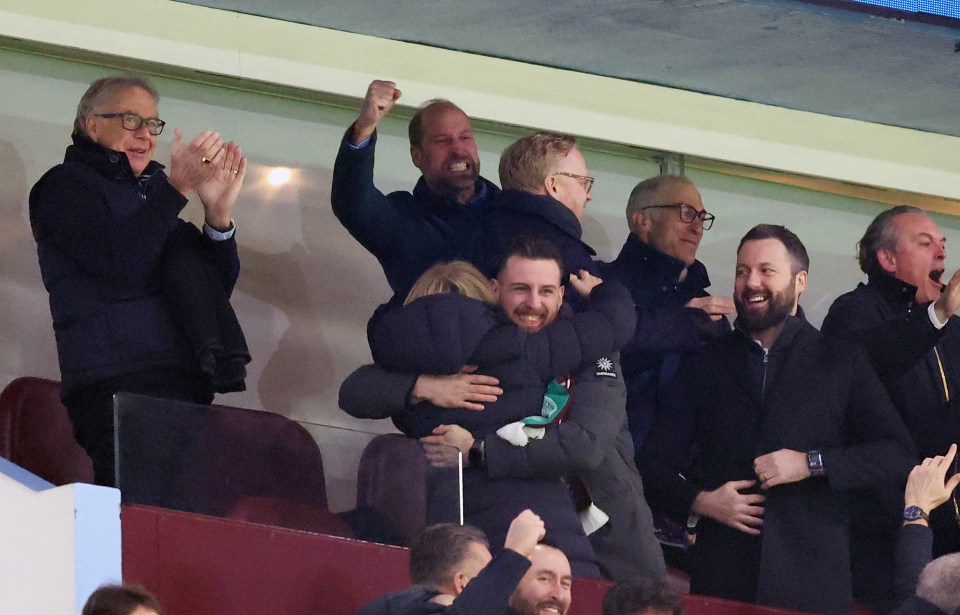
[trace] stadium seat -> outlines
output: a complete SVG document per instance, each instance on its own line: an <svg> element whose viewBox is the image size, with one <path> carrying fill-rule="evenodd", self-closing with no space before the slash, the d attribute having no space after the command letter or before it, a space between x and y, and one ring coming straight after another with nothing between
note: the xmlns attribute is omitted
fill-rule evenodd
<svg viewBox="0 0 960 615"><path fill-rule="evenodd" d="M92 463L88 455L77 443L74 437L73 428L66 411L60 400L60 382L34 377L20 377L9 383L0 394L0 455L55 485L94 481Z"/></svg>
<svg viewBox="0 0 960 615"><path fill-rule="evenodd" d="M421 447L417 441L398 434L382 434L373 438L365 448L359 463L358 478L357 506L370 508L388 518L404 544L408 544L426 525L427 488L426 483L427 463Z"/></svg>

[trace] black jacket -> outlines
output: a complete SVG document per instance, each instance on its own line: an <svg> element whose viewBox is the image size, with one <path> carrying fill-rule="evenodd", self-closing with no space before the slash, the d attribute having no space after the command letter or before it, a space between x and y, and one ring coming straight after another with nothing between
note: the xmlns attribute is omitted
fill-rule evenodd
<svg viewBox="0 0 960 615"><path fill-rule="evenodd" d="M355 149L348 141L349 131L343 138L334 167L331 189L331 201L334 213L350 234L378 259L397 301L401 303L417 278L433 264L458 258L479 227L486 203L500 192L499 188L484 178L478 180L475 198L465 205L435 194L421 177L412 192L398 191L385 195L373 184L376 133L366 147Z"/></svg>
<svg viewBox="0 0 960 615"><path fill-rule="evenodd" d="M142 176L149 176L142 190L124 154L97 145L85 137L74 136L74 144L67 148L64 163L49 170L30 192L30 220L38 248L40 270L49 295L62 378L62 396L66 400L80 388L116 376L160 368L175 368L188 364L198 370L193 353L171 317L160 293L159 274L163 252L169 236L187 223L177 217L187 201L168 181L161 165L152 160ZM235 239L217 242L203 236L205 254L228 297L240 271Z"/></svg>
<svg viewBox="0 0 960 615"><path fill-rule="evenodd" d="M583 363L617 351L633 331L633 315L625 288L615 284L601 284L595 288L588 303L592 309L567 317L560 317L539 332L530 335L506 318L498 307L454 294L430 295L383 314L378 325L371 333L371 349L375 361L385 368L417 374L453 374L466 364L477 365L479 373L499 378L504 394L481 412L467 410L438 408L426 403L418 404L413 411L395 419L398 428L410 437L428 436L439 424L457 424L479 437L495 432L499 427L537 413L542 404L547 382L554 378L569 375ZM349 412L358 405L341 398L341 405Z"/></svg>
<svg viewBox="0 0 960 615"><path fill-rule="evenodd" d="M901 483L912 464L912 443L881 385L858 347L825 337L800 317L791 317L768 354L739 330L727 335L685 359L669 396L658 409L655 423L640 458L649 496L684 522L699 491L712 490L731 480L756 480L752 462L757 456L779 450L821 451L827 478L811 478L767 490L762 537L753 537L707 518L701 519L693 554L691 592L794 609L830 613L849 612L852 600L848 540L848 517L844 494L849 489L887 483Z"/></svg>
<svg viewBox="0 0 960 615"><path fill-rule="evenodd" d="M943 329L937 330L929 320L928 305L915 302L916 288L882 272L869 275L869 282L839 297L831 306L822 328L824 334L851 340L864 348L914 441L920 458L945 454L951 443L960 441L960 318L952 315ZM960 550L960 531L950 503L934 511L930 522L935 534L934 551L935 555Z"/></svg>
<svg viewBox="0 0 960 615"><path fill-rule="evenodd" d="M495 266L503 251L514 238L521 236L544 238L553 242L560 251L567 273L576 273L582 268L596 275L597 268L592 258L595 254L594 250L582 240L582 226L576 216L560 202L546 195L540 195L514 190L505 190L491 201L485 213L482 231L473 244L468 259L491 278L495 273ZM569 300L576 300L576 293L570 293Z"/></svg>
<svg viewBox="0 0 960 615"><path fill-rule="evenodd" d="M361 608L355 615L426 615L443 613L449 615L498 615L506 610L508 601L519 582L531 564L529 559L509 549L503 549L494 558L477 576L468 583L464 590L449 608L429 601L440 592L424 586L415 586L384 596Z"/></svg>
<svg viewBox="0 0 960 615"><path fill-rule="evenodd" d="M714 323L703 310L684 307L692 298L709 296L705 289L711 285L705 266L697 261L687 269L687 275L681 283L677 281L685 265L682 261L657 250L630 234L617 258L610 263L599 263L601 277L618 281L628 288L635 306L637 325L633 339L621 349L623 373L627 384L627 414L635 449L639 451L653 422L658 398L675 375L683 353L693 350L731 330L726 317Z"/></svg>

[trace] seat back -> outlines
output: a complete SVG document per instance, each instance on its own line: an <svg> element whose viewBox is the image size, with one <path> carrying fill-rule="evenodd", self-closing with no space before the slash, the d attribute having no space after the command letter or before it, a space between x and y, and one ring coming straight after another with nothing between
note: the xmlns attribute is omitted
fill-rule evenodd
<svg viewBox="0 0 960 615"><path fill-rule="evenodd" d="M382 434L377 436L366 446L359 462L357 507L368 507L389 518L404 544L408 544L426 527L427 509L427 463L422 449L417 441L398 434Z"/></svg>
<svg viewBox="0 0 960 615"><path fill-rule="evenodd" d="M322 458L315 440L299 423L275 413L225 406L206 406L125 393L115 395L118 432L119 476L123 502L145 504L217 516L226 516L240 500L251 497L272 498L326 508L327 503Z"/></svg>
<svg viewBox="0 0 960 615"><path fill-rule="evenodd" d="M72 424L60 399L60 382L34 377L20 377L9 383L0 394L0 455L55 485L93 481L93 471L91 459L75 440Z"/></svg>

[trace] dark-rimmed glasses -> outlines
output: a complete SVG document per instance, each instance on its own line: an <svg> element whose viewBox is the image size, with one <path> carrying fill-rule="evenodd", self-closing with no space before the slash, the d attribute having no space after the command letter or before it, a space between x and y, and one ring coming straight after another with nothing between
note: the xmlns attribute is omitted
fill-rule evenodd
<svg viewBox="0 0 960 615"><path fill-rule="evenodd" d="M587 194L589 194L595 181L595 178L590 176L585 176L567 172L561 172L557 171L552 175L561 175L573 178L581 184Z"/></svg>
<svg viewBox="0 0 960 615"><path fill-rule="evenodd" d="M165 125L165 122L156 117L150 118L143 118L136 113L128 112L122 113L113 113L93 114L97 117L108 119L121 118L121 124L123 128L132 131L138 130L142 125L146 125L148 131L152 136L160 135Z"/></svg>
<svg viewBox="0 0 960 615"><path fill-rule="evenodd" d="M641 209L662 208L674 208L679 210L680 219L685 223L691 223L699 219L704 230L709 230L717 217L705 211L701 211L686 203L676 203L672 204L654 205L641 208Z"/></svg>

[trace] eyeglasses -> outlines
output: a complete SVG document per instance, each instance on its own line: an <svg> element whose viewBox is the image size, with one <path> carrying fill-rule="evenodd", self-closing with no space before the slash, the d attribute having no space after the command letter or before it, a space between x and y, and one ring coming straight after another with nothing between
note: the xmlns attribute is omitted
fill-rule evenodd
<svg viewBox="0 0 960 615"><path fill-rule="evenodd" d="M145 124L149 133L155 136L161 134L165 125L164 121L157 118L143 118L137 114L128 112L122 113L115 113L93 114L97 117L108 119L121 118L121 124L123 128L131 131L135 131Z"/></svg>
<svg viewBox="0 0 960 615"><path fill-rule="evenodd" d="M567 172L556 172L552 175L561 175L573 178L577 180L582 186L587 194L589 194L592 188L595 178L593 177L580 175Z"/></svg>
<svg viewBox="0 0 960 615"><path fill-rule="evenodd" d="M714 215L707 212L698 210L692 206L684 203L677 203L675 204L654 205L641 208L641 209L662 208L675 208L679 210L680 219L685 223L691 223L699 219L704 230L709 230L716 218Z"/></svg>

